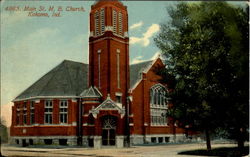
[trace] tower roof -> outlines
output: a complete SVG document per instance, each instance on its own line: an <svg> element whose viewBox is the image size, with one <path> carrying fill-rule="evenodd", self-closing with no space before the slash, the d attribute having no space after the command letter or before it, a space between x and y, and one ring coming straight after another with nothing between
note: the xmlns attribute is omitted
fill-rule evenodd
<svg viewBox="0 0 250 157"><path fill-rule="evenodd" d="M95 9L101 7L101 6L109 4L114 5L117 7L124 9L128 8L124 5L123 4L120 0L96 0L96 1L91 7L91 9Z"/></svg>

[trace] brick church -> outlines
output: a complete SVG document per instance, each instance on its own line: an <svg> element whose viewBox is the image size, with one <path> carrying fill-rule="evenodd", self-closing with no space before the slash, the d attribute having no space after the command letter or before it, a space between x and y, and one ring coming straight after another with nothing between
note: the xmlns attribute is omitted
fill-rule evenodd
<svg viewBox="0 0 250 157"><path fill-rule="evenodd" d="M127 9L120 1L98 1L91 6L90 19L89 54L89 64L65 60L50 71L29 87L13 100L14 104L12 108L11 143L23 145L44 144L73 145L82 145L88 147L102 148L106 146L123 147L129 144L158 143L166 143L175 140L180 140L184 139L184 131L171 123L171 119L164 116L171 104L168 97L168 91L167 84L161 84L159 81L161 77L155 73L155 68L164 67L163 61L159 58L154 60L130 65L129 60L128 14Z"/></svg>

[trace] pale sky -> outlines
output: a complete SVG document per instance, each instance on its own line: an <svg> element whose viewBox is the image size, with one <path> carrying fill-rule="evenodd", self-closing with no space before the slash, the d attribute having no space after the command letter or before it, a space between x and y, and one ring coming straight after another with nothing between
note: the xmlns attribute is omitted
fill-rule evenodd
<svg viewBox="0 0 250 157"><path fill-rule="evenodd" d="M90 7L95 1L19 1L2 1L1 4L1 105L9 104L14 98L45 74L65 59L81 62L88 63L88 51L89 17ZM129 23L130 49L130 63L136 63L154 58L161 52L154 44L153 39L160 29L160 23L170 20L167 14L166 8L177 3L168 1L122 1L128 7ZM78 7L83 7L86 12L73 12L61 11L61 17L36 17L28 16L28 11L7 11L5 7L18 6L22 9L26 6L39 8L41 6L47 7L52 6L56 8L60 6L65 9L67 6Z"/></svg>

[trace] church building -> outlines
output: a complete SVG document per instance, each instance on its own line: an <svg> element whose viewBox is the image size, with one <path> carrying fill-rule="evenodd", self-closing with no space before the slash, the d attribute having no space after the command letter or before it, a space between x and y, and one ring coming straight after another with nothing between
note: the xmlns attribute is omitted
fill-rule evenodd
<svg viewBox="0 0 250 157"><path fill-rule="evenodd" d="M168 109L172 105L168 96L169 90L167 84L160 83L161 76L157 75L155 69L165 66L160 58L154 60L130 65L129 60L128 14L127 9L119 0L113 1L98 1L91 6L90 19L89 54L89 64L65 60L54 68L25 90L13 100L14 104L12 108L11 143L22 145L44 144L73 145L81 145L87 147L92 147L99 148L107 146L122 147L132 144L132 145L150 143L166 143L175 140L184 140L184 131L171 123L171 119L164 116Z"/></svg>

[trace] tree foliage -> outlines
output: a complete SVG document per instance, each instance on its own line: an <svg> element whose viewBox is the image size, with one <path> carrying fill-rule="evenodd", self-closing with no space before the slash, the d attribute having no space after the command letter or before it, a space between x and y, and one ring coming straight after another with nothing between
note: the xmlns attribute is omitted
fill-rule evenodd
<svg viewBox="0 0 250 157"><path fill-rule="evenodd" d="M0 143L7 143L8 141L8 135L7 128L5 122L1 117L0 119L0 139L1 139Z"/></svg>
<svg viewBox="0 0 250 157"><path fill-rule="evenodd" d="M169 82L174 82L175 89L172 94L172 98L174 105L172 111L177 119L181 122L182 126L189 124L194 128L201 130L213 131L215 128L220 127L233 130L238 133L240 129L244 129L248 128L248 67L248 55L249 49L248 45L249 37L248 31L249 27L248 22L248 8L236 7L225 2L194 2L190 3L180 3L173 7L168 9L168 13L171 18L169 22L161 24L160 34L155 39L155 43L162 51L166 58L167 70L162 71L165 81ZM176 78L174 80L169 78Z"/></svg>

